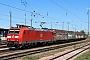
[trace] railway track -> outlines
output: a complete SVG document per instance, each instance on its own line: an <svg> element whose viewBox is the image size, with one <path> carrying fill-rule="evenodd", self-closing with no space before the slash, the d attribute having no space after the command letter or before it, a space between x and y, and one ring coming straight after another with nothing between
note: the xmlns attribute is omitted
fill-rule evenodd
<svg viewBox="0 0 90 60"><path fill-rule="evenodd" d="M0 43L0 45L6 45L7 41L6 43L6 40L1 40Z"/></svg>
<svg viewBox="0 0 90 60"><path fill-rule="evenodd" d="M0 45L0 50L2 48L6 48L8 46L6 45Z"/></svg>
<svg viewBox="0 0 90 60"><path fill-rule="evenodd" d="M16 58L21 57L28 55L31 55L44 52L57 49L69 46L75 45L76 44L85 43L85 41L80 42L79 40L79 42L75 42L63 44L56 45L52 46L44 47L29 49L21 50L14 50L16 51L10 50L12 51L8 50L7 52L1 52L4 54L0 54L0 60L8 60ZM87 40L86 42L88 42Z"/></svg>
<svg viewBox="0 0 90 60"><path fill-rule="evenodd" d="M7 40L1 40L0 43L0 52L2 49L2 51L6 49L7 48L6 41Z"/></svg>
<svg viewBox="0 0 90 60"><path fill-rule="evenodd" d="M7 45L0 45L0 53L4 52L9 50L9 48L7 48Z"/></svg>
<svg viewBox="0 0 90 60"><path fill-rule="evenodd" d="M7 48L7 45L0 45L0 53L5 53L9 51L18 50L14 48L15 49L9 50L9 48ZM82 41L72 42L70 43L74 45L75 44L76 44L88 42L88 39L87 41ZM66 44L67 46L67 43ZM60 45L61 45L61 44L60 43Z"/></svg>
<svg viewBox="0 0 90 60"><path fill-rule="evenodd" d="M55 56L51 57L53 58L48 58L48 60L75 60L73 58L77 56L79 54L89 49L90 48L90 44L87 44L87 45L80 47L76 49L71 50L62 54Z"/></svg>
<svg viewBox="0 0 90 60"><path fill-rule="evenodd" d="M10 51L9 48L7 48L7 45L0 45L0 53L3 54L1 53L5 53L9 51ZM83 40L82 42L78 42L80 43L84 43ZM11 50L18 50L14 48L14 49L10 50L13 51ZM77 44L79 43L75 43L73 44ZM84 41L87 42L89 41Z"/></svg>

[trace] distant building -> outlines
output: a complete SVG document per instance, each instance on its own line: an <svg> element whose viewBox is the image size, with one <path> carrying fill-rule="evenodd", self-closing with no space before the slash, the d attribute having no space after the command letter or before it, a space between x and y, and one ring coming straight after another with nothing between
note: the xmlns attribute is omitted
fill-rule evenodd
<svg viewBox="0 0 90 60"><path fill-rule="evenodd" d="M6 40L7 34L9 29L0 28L0 40Z"/></svg>

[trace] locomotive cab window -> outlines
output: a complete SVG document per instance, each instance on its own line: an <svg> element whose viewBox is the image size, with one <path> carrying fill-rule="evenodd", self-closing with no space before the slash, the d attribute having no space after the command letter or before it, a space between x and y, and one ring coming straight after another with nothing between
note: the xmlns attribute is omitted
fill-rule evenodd
<svg viewBox="0 0 90 60"><path fill-rule="evenodd" d="M9 30L9 34L19 34L20 31L18 30Z"/></svg>
<svg viewBox="0 0 90 60"><path fill-rule="evenodd" d="M19 34L20 31L19 30L15 30L15 34Z"/></svg>
<svg viewBox="0 0 90 60"><path fill-rule="evenodd" d="M9 34L14 34L14 30L9 30Z"/></svg>

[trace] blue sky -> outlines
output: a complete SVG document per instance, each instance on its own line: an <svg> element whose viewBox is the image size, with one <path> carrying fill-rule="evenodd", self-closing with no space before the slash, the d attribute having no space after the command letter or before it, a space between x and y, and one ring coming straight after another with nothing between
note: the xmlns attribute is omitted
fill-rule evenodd
<svg viewBox="0 0 90 60"><path fill-rule="evenodd" d="M68 21L69 23L69 30L74 30L75 32L75 27L76 25L76 29L77 31L84 30L87 32L88 24L87 26L88 19L87 10L88 12L87 8L90 8L90 0L4 0L0 0L0 27L3 28L9 28L10 26L10 13L9 13L11 10L12 14L12 26L15 26L17 24L25 24L25 11L21 11L24 10L29 11L27 12L26 13L26 23L27 21L26 25L30 25L30 21L32 17L33 22L33 27L40 28L42 28L38 25L40 25L40 22L47 22L42 26L46 28L51 28L51 22L52 24L52 28L58 29L62 29L62 24L64 21L64 25L63 29L66 30L68 30ZM35 16L35 17L33 16L34 14ZM18 8L20 9L15 9ZM24 2L26 1L26 3ZM25 7L26 5L26 9ZM36 12L33 12L34 11ZM32 16L31 15L32 13ZM38 23L35 23L36 22ZM57 22L59 23L56 23Z"/></svg>

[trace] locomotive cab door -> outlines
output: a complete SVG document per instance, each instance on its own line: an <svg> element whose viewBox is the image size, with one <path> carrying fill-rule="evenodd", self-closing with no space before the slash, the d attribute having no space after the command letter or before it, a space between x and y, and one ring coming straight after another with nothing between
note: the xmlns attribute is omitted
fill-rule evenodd
<svg viewBox="0 0 90 60"><path fill-rule="evenodd" d="M23 35L23 42L27 42L28 40L28 31L26 30L24 30Z"/></svg>

